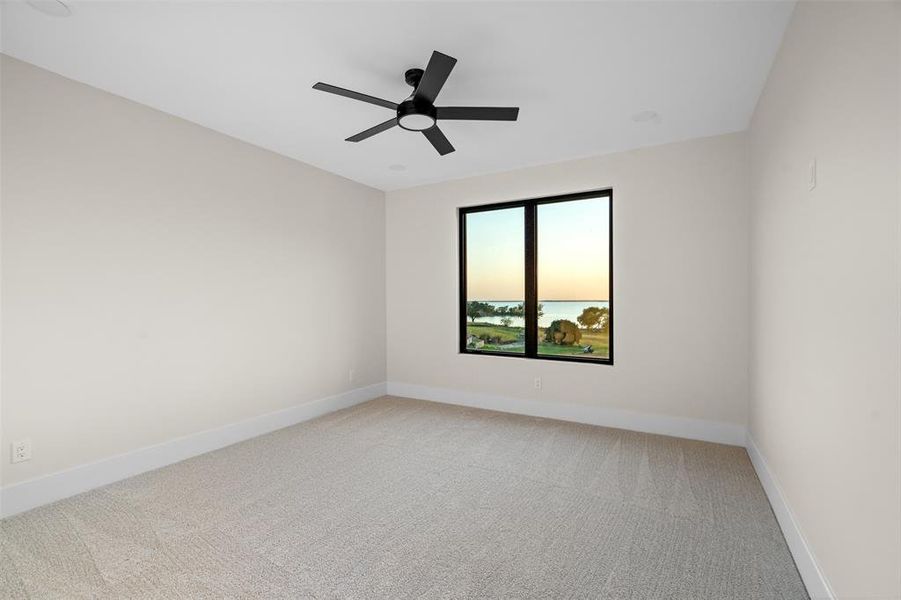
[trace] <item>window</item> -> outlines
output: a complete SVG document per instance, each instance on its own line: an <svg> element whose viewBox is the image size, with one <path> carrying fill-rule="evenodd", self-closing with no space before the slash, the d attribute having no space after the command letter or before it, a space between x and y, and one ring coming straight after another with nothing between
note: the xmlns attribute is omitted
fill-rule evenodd
<svg viewBox="0 0 901 600"><path fill-rule="evenodd" d="M460 351L464 353L575 361L605 364L613 364L612 239L612 191L592 192L464 208L459 209L460 247Z"/></svg>

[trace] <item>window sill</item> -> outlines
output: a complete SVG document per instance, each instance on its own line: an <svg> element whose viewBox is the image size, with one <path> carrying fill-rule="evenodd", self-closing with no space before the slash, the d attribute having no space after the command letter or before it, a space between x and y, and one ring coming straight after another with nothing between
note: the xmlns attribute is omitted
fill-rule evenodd
<svg viewBox="0 0 901 600"><path fill-rule="evenodd" d="M459 351L459 354L464 355L498 357L548 361L604 365L609 366L614 366L613 358L600 359L584 357L576 355L569 356L551 355L545 355L529 356L519 353L471 350L468 349Z"/></svg>

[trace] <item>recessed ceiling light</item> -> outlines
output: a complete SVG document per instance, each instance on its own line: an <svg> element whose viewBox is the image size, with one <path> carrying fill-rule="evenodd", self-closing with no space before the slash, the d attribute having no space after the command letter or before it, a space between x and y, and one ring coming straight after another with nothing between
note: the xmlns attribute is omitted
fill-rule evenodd
<svg viewBox="0 0 901 600"><path fill-rule="evenodd" d="M636 113L632 116L632 120L639 123L644 123L651 122L656 124L660 122L660 117L658 113L654 111L650 110L647 110Z"/></svg>
<svg viewBox="0 0 901 600"><path fill-rule="evenodd" d="M27 4L34 9L44 14L56 17L67 17L71 15L71 10L65 3L59 0L27 0Z"/></svg>
<svg viewBox="0 0 901 600"><path fill-rule="evenodd" d="M389 170L399 172L403 171L407 170L405 165L398 164L394 164L389 166Z"/></svg>

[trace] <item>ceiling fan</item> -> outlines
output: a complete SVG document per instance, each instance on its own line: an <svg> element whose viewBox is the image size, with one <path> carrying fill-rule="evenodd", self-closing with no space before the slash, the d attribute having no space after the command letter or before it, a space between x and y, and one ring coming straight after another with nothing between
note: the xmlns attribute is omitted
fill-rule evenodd
<svg viewBox="0 0 901 600"><path fill-rule="evenodd" d="M453 147L437 125L437 120L474 120L517 121L519 107L435 107L434 102L456 63L456 59L434 50L426 69L413 68L405 72L405 82L414 88L413 93L399 104L383 99L320 82L313 85L314 89L381 106L395 111L395 116L388 120L347 138L347 142L359 142L398 125L405 130L421 132L442 156L454 151Z"/></svg>

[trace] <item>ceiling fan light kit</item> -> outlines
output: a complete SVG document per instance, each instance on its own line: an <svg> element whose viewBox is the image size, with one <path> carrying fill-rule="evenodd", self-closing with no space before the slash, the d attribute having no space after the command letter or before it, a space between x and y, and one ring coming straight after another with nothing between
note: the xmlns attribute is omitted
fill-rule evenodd
<svg viewBox="0 0 901 600"><path fill-rule="evenodd" d="M395 117L352 136L344 141L359 142L396 126L408 131L421 132L441 156L454 151L453 147L438 127L438 120L472 120L517 121L519 107L437 107L433 104L457 61L450 56L434 51L425 70L416 68L407 70L404 79L414 90L410 96L398 104L390 101L320 82L316 83L312 88L394 110Z"/></svg>

